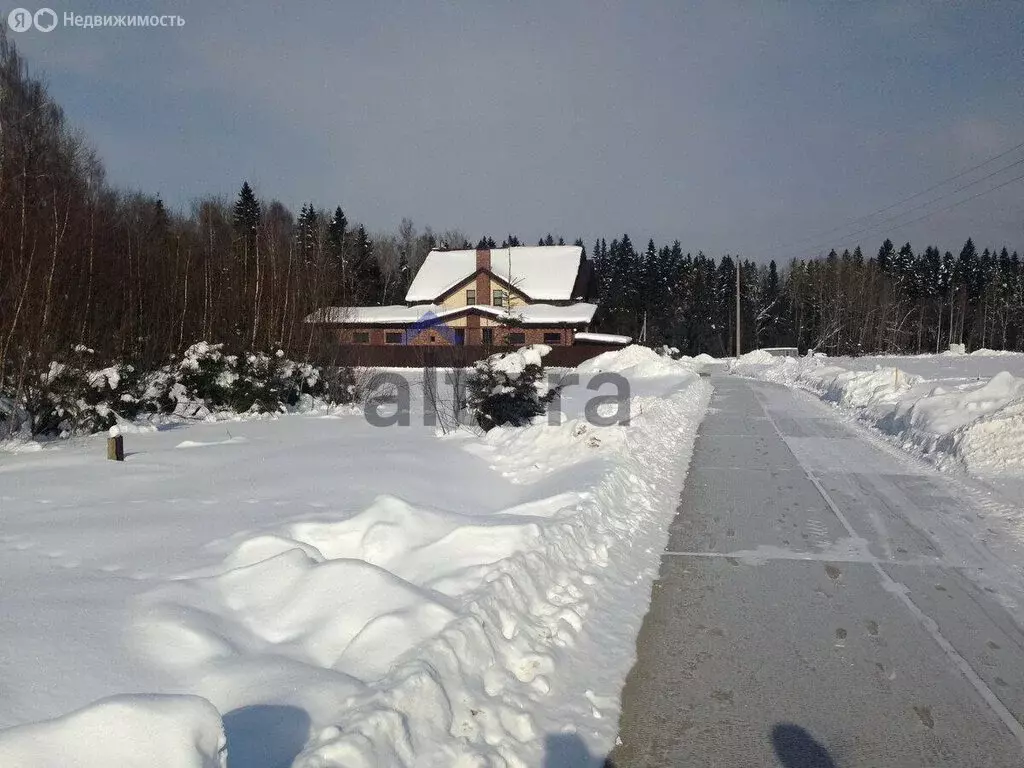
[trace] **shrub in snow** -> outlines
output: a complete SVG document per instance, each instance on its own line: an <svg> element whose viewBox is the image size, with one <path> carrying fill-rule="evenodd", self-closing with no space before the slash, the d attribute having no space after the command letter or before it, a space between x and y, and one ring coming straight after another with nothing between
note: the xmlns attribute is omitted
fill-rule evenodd
<svg viewBox="0 0 1024 768"><path fill-rule="evenodd" d="M334 404L352 403L361 395L351 369L322 369L314 365L289 361L281 350L233 355L225 354L223 345L201 342L190 346L181 358L144 375L134 366L122 362L101 368L92 350L78 344L64 360L54 361L18 393L0 393L0 411L11 421L15 410L26 412L31 434L63 436L104 431L120 421L132 421L145 412L195 417L217 412L240 413L278 412L316 398Z"/></svg>
<svg viewBox="0 0 1024 768"><path fill-rule="evenodd" d="M190 407L206 406L212 408L226 406L230 389L237 377L233 370L237 357L223 355L223 345L200 342L189 347L179 361L171 363L161 369L153 376L146 394L147 399L156 398L161 412L170 413L182 413Z"/></svg>
<svg viewBox="0 0 1024 768"><path fill-rule="evenodd" d="M75 433L87 433L105 430L117 422L118 417L129 420L135 419L143 408L139 392L140 375L134 366L126 363L116 363L101 369L95 369L94 351L80 345L74 348L65 361L52 361L46 371L29 380L21 395L21 402L29 417L31 434L54 434L64 436Z"/></svg>
<svg viewBox="0 0 1024 768"><path fill-rule="evenodd" d="M466 383L467 393L467 407L475 422L485 430L504 425L521 426L545 412L545 406L557 395L557 389L549 386L545 378L542 359L551 349L545 345L532 345L512 352L496 354L476 363Z"/></svg>
<svg viewBox="0 0 1024 768"><path fill-rule="evenodd" d="M325 399L333 403L347 403L357 399L358 393L353 373L346 369L326 372L315 365L288 360L281 349L270 352L251 352L241 355L224 354L223 345L201 342L191 346L180 361L164 368L153 378L163 412L185 414L200 411L277 412L296 405L303 396Z"/></svg>
<svg viewBox="0 0 1024 768"><path fill-rule="evenodd" d="M335 367L319 369L319 379L316 392L310 391L309 394L315 397L319 397L329 403L336 405L350 404L359 400L362 395L361 389L354 370L348 367Z"/></svg>

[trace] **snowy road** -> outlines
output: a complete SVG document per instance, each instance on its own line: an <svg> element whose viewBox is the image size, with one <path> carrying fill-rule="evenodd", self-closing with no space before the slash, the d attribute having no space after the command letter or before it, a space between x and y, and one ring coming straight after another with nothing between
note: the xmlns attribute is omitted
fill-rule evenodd
<svg viewBox="0 0 1024 768"><path fill-rule="evenodd" d="M991 508L997 503L961 481L943 476L840 420L830 408L806 394L771 384L716 376L716 391L698 437L680 508L638 643L638 659L624 690L619 746L608 761L610 766L1021 766L1024 762L1024 637L1020 626L1020 542L998 524L1006 515Z"/></svg>

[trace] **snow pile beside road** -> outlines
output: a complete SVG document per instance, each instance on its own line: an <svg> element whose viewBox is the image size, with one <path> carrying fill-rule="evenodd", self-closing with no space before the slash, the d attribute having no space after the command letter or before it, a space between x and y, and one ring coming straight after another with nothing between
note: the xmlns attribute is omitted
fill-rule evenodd
<svg viewBox="0 0 1024 768"><path fill-rule="evenodd" d="M994 350L985 348L981 348L970 353L969 354L973 357L1019 357L1022 353L1005 350Z"/></svg>
<svg viewBox="0 0 1024 768"><path fill-rule="evenodd" d="M269 703L308 713L311 741L293 763L296 768L447 765L539 765L548 733L572 730L602 750L610 749L616 731L618 699L688 461L688 455L711 388L693 374L676 370L680 386L668 397L640 397L641 414L627 426L595 428L576 418L557 426L538 423L526 428L496 428L481 438L466 438L468 450L525 487L544 482L540 496L486 517L426 507L387 494L347 520L311 518L240 540L219 569L168 582L139 601L133 633L135 648L170 674L226 711Z"/></svg>
<svg viewBox="0 0 1024 768"><path fill-rule="evenodd" d="M666 355L659 355L650 348L638 345L631 345L622 349L604 353L580 364L577 369L580 374L615 373L620 374L629 379L651 378L665 376L677 376L693 370L693 364L699 362L699 358L687 358L683 360L674 360Z"/></svg>
<svg viewBox="0 0 1024 768"><path fill-rule="evenodd" d="M1024 475L1024 379L1003 371L985 381L960 378L948 383L905 372L899 368L900 358L893 358L894 365L868 371L851 369L836 364L835 360L812 358L775 358L765 361L755 353L742 356L731 369L735 373L807 389L853 413L857 417L898 440L904 447L929 457L939 466L955 464L976 475ZM919 364L924 355L912 359Z"/></svg>
<svg viewBox="0 0 1024 768"><path fill-rule="evenodd" d="M210 702L195 696L150 695L146 696L118 696L99 701L88 707L54 720L14 728L0 732L0 765L9 768L226 768L225 738L220 715Z"/></svg>
<svg viewBox="0 0 1024 768"><path fill-rule="evenodd" d="M407 570L403 574L453 600L456 619L393 668L380 690L368 696L337 724L341 731L327 731L295 762L296 767L398 765L504 764L522 766L539 764L544 735L569 729L587 738L597 753L609 749L616 733L618 694L632 658L634 637L643 615L699 417L707 403L708 387L696 380L670 398L648 398L642 415L627 428L587 429L574 419L556 428L540 424L525 430L495 429L476 449L500 470L527 483L535 477L531 470L564 453L566 440L575 443L574 463L561 471L592 473L592 481L507 511L486 531L445 534L442 546L429 559L436 571L415 577Z"/></svg>
<svg viewBox="0 0 1024 768"><path fill-rule="evenodd" d="M972 474L1024 474L1024 379L1015 377L1007 372L1001 372L980 386L964 387L951 392L940 386L933 387L928 395L897 404L889 424L882 427L888 431L906 433L927 452L957 457Z"/></svg>
<svg viewBox="0 0 1024 768"><path fill-rule="evenodd" d="M47 747L79 740L75 716L21 730L26 720L41 720L113 694L134 691L200 696L221 712L231 764L247 768L454 765L535 766L556 758L545 752L551 739L579 738L593 754L607 754L616 736L619 695L628 669L710 386L686 365L667 361L670 374L630 383L629 418L599 428L582 416L598 394L584 380L561 391L561 418L478 434L460 431L442 438L417 418L408 427L383 429L355 416L292 415L223 425L208 423L129 435L126 462L105 462L102 436L53 443L36 453L5 457L0 490L5 522L0 537L0 572L7 622L0 629L0 726L19 726L1 737L0 765L78 765ZM157 766L207 768L218 765L220 721L181 711L180 722L149 744L138 745L137 733L164 733L129 714L103 718L101 743L82 741L86 768L140 764Z"/></svg>
<svg viewBox="0 0 1024 768"><path fill-rule="evenodd" d="M755 350L742 355L738 363L746 365L750 365L771 364L779 358L764 350Z"/></svg>

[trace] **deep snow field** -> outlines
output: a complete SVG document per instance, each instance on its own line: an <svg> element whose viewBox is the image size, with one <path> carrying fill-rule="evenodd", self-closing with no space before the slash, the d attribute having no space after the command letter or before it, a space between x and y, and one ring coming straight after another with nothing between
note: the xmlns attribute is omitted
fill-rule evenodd
<svg viewBox="0 0 1024 768"><path fill-rule="evenodd" d="M579 417L591 391L574 385L563 394L563 424L496 429L484 436L463 430L446 435L424 425L415 386L411 427L373 427L357 409L259 419L176 425L126 434L126 462L106 462L103 435L51 443L39 450L0 454L0 729L0 767L84 768L255 768L353 766L519 766L600 764L616 736L619 699L701 417L711 390L691 361L673 362L632 347L581 366L582 379L599 370L622 370L632 382L631 420L626 426L594 427Z"/></svg>

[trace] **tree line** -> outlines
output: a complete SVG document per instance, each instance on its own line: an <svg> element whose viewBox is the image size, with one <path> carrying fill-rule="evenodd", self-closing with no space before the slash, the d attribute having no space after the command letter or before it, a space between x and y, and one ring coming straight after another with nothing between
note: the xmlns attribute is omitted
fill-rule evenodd
<svg viewBox="0 0 1024 768"><path fill-rule="evenodd" d="M986 248L980 252L969 238L956 255L932 245L917 253L908 242L898 249L886 238L876 253L866 258L860 247L819 257L792 260L784 268L727 255L718 260L702 254L684 253L679 242L658 248L651 240L643 251L636 250L627 234L609 243L602 239L593 244L594 296L600 307L595 318L603 330L644 338L649 344L677 346L683 353L723 355L734 353L736 273L739 269L742 351L768 346L795 346L840 355L941 352L954 342L972 348L1024 350L1024 267L1016 250Z"/></svg>
<svg viewBox="0 0 1024 768"><path fill-rule="evenodd" d="M78 344L95 349L99 359L129 360L150 370L199 340L222 342L237 350L278 347L297 358L309 357L314 337L304 317L321 305L401 301L407 279L428 251L444 238L462 237L457 233L420 232L406 219L396 232L374 235L348 219L339 205L328 211L307 203L296 216L279 200L260 200L246 182L233 202L214 197L197 200L186 213L172 212L157 196L119 190L106 182L102 163L26 63L4 31L0 29L0 388L16 393L28 377L36 377Z"/></svg>
<svg viewBox="0 0 1024 768"><path fill-rule="evenodd" d="M201 339L239 350L281 348L293 359L313 358L315 335L303 319L320 306L401 303L411 277L432 248L472 248L471 241L460 231L420 230L406 218L394 232L373 233L348 219L341 206L304 204L297 215L274 198L263 199L245 182L234 200L204 197L184 212L170 211L157 196L116 189L106 181L102 163L0 30L0 387L11 393L80 344L108 360L128 360L148 371ZM987 249L978 254L970 240L956 256L932 247L916 253L908 244L897 250L888 241L868 259L860 251L796 260L783 267L739 260L744 347L794 345L838 354L935 351L952 342L1020 350L1024 341L1024 274L1017 254ZM609 242L600 238L590 249L591 281L587 294L600 305L594 328L678 347L687 353L729 354L733 337L736 257L684 253L679 242L638 251L626 235ZM511 233L500 241L484 235L477 246L497 247L521 244ZM540 244L565 243L549 233Z"/></svg>

